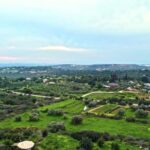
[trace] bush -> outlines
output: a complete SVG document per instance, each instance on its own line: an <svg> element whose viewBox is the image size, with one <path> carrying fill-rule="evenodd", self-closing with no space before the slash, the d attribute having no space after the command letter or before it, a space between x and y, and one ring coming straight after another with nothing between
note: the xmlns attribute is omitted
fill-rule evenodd
<svg viewBox="0 0 150 150"><path fill-rule="evenodd" d="M21 116L17 116L16 118L15 116L15 121L17 122L21 122L22 120Z"/></svg>
<svg viewBox="0 0 150 150"><path fill-rule="evenodd" d="M127 117L126 120L128 122L135 122L137 120L133 117Z"/></svg>
<svg viewBox="0 0 150 150"><path fill-rule="evenodd" d="M100 148L102 148L104 145L104 140L105 139L101 138L97 141L99 142L97 143Z"/></svg>
<svg viewBox="0 0 150 150"><path fill-rule="evenodd" d="M135 113L135 116L138 118L147 118L148 116L148 112L147 112L142 109L138 109Z"/></svg>
<svg viewBox="0 0 150 150"><path fill-rule="evenodd" d="M66 120L68 119L67 115L63 115L63 119Z"/></svg>
<svg viewBox="0 0 150 150"><path fill-rule="evenodd" d="M45 109L40 111L43 113L47 113L48 111L48 109Z"/></svg>
<svg viewBox="0 0 150 150"><path fill-rule="evenodd" d="M104 134L103 132L103 139L106 141L110 140L110 138L111 138L109 133L105 132Z"/></svg>
<svg viewBox="0 0 150 150"><path fill-rule="evenodd" d="M117 114L118 117L122 118L125 114L125 110L124 109L120 109Z"/></svg>
<svg viewBox="0 0 150 150"><path fill-rule="evenodd" d="M49 110L48 113L48 115L57 116L62 116L64 114L62 110Z"/></svg>
<svg viewBox="0 0 150 150"><path fill-rule="evenodd" d="M88 107L96 107L97 106L97 102L95 101L91 101L90 103L89 101Z"/></svg>
<svg viewBox="0 0 150 150"><path fill-rule="evenodd" d="M66 130L65 126L63 122L53 122L48 125L48 130L53 133L55 133L61 131L65 131Z"/></svg>
<svg viewBox="0 0 150 150"><path fill-rule="evenodd" d="M29 121L39 121L39 113L34 113L36 112L32 113L29 117Z"/></svg>
<svg viewBox="0 0 150 150"><path fill-rule="evenodd" d="M80 147L84 149L85 150L92 150L93 144L91 140L92 139L90 139L86 137L84 139L83 137L81 141L80 142Z"/></svg>
<svg viewBox="0 0 150 150"><path fill-rule="evenodd" d="M83 118L80 116L74 116L72 119L71 123L75 125L78 125L82 123L83 122Z"/></svg>
<svg viewBox="0 0 150 150"><path fill-rule="evenodd" d="M47 137L48 135L48 131L46 129L42 131L42 137Z"/></svg>
<svg viewBox="0 0 150 150"><path fill-rule="evenodd" d="M112 143L111 146L111 150L120 150L120 148L119 144L115 143Z"/></svg>
<svg viewBox="0 0 150 150"><path fill-rule="evenodd" d="M82 138L86 137L90 138L93 142L97 142L101 135L100 133L93 131L82 131L80 132L76 132L71 134L71 135L73 138L78 140L82 140Z"/></svg>

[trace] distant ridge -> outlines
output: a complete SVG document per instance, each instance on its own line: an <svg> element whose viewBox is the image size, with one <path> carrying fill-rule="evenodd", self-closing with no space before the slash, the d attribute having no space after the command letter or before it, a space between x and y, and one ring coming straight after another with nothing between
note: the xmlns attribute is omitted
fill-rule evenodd
<svg viewBox="0 0 150 150"><path fill-rule="evenodd" d="M50 65L46 64L0 64L1 69L3 67L50 67L54 69L71 70L92 70L90 71L94 70L98 71L111 70L136 70L140 69L138 70L146 69L150 70L150 65L146 64L140 64L142 65L134 64L98 64L88 65L84 65L68 64L53 65L49 64Z"/></svg>

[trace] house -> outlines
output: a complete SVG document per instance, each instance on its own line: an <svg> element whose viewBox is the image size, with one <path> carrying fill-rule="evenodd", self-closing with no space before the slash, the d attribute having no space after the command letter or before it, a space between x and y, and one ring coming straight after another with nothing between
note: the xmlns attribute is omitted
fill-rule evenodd
<svg viewBox="0 0 150 150"><path fill-rule="evenodd" d="M26 81L31 81L31 78L26 78Z"/></svg>
<svg viewBox="0 0 150 150"><path fill-rule="evenodd" d="M111 89L115 89L119 87L119 84L115 83L110 83L107 85L103 85L104 88Z"/></svg>
<svg viewBox="0 0 150 150"><path fill-rule="evenodd" d="M50 81L52 82L49 82L50 85L55 85L57 83Z"/></svg>
<svg viewBox="0 0 150 150"><path fill-rule="evenodd" d="M43 79L43 83L48 83L48 79Z"/></svg>
<svg viewBox="0 0 150 150"><path fill-rule="evenodd" d="M119 84L115 83L110 83L107 85L111 88L109 89L115 89L119 87Z"/></svg>
<svg viewBox="0 0 150 150"><path fill-rule="evenodd" d="M149 90L150 90L150 83L145 83L144 85L144 89Z"/></svg>
<svg viewBox="0 0 150 150"><path fill-rule="evenodd" d="M131 87L129 87L128 86L127 91L136 92L137 92L137 90Z"/></svg>

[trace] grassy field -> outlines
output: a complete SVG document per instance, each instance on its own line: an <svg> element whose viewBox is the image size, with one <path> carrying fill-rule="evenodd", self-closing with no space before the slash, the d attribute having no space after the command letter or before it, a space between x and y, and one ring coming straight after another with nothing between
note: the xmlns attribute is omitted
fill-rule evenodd
<svg viewBox="0 0 150 150"><path fill-rule="evenodd" d="M55 134L51 134L42 141L38 144L37 149L38 150L47 150L45 149L52 150L76 150L77 146L79 145L79 141L75 140L70 137L65 135ZM129 144L117 141L116 143L120 144L121 150L127 150L127 149L131 150L135 149L133 150L139 150L141 149L135 146L131 145L129 145ZM112 143L110 140L109 142L105 142L103 148L100 149L102 150L110 150L111 148L111 143ZM99 146L95 143L94 145L93 143L93 150L101 150L97 147Z"/></svg>
<svg viewBox="0 0 150 150"><path fill-rule="evenodd" d="M39 150L76 150L76 148L79 144L79 142L68 136L57 134L51 134L42 141L41 142L37 147L36 149Z"/></svg>
<svg viewBox="0 0 150 150"><path fill-rule="evenodd" d="M148 99L150 98L150 94L146 93L140 93L142 92L138 93L124 92L123 93L115 92L110 93L112 92L108 93L110 92L102 92L100 93L92 93L86 96L87 98L92 99L97 99L95 100L100 99L98 100L105 99L113 98L120 99L124 99L129 100L127 99L131 100L129 99L134 99L138 97L138 98L143 99L143 98Z"/></svg>
<svg viewBox="0 0 150 150"><path fill-rule="evenodd" d="M103 99L114 98L123 99L121 98L126 99L135 98L139 95L136 93L121 93L115 92L113 93L93 93L87 96L90 100L90 98L93 99Z"/></svg>
<svg viewBox="0 0 150 150"><path fill-rule="evenodd" d="M62 102L61 102L42 107L41 107L37 110L54 109L62 109L65 113L66 111L67 119L62 118L64 117L59 117L49 116L45 113L40 112L40 120L36 122L29 122L28 120L30 113L31 112L24 113L21 115L22 119L22 121L20 122L16 122L15 123L14 118L15 117L6 119L0 123L0 129L8 128L27 127L35 127L43 129L46 128L49 123L53 121L61 121L65 122L65 125L68 131L74 132L78 131L87 130L92 130L100 132L108 132L113 135L120 134L128 136L128 135L132 136L145 138L149 138L150 133L149 129L150 127L147 123L147 125L134 123L129 123L123 120L115 120L100 118L84 116L84 119L83 124L76 126L75 126L70 123L71 121L72 116L76 113L75 112L78 114L82 112L84 106L82 102L74 100L67 100ZM72 106L74 107L69 107Z"/></svg>
<svg viewBox="0 0 150 150"><path fill-rule="evenodd" d="M89 112L99 115L104 114L108 114L112 112L114 110L118 108L119 106L115 104L108 104L106 105L100 106L94 109L93 108L93 112L92 110Z"/></svg>

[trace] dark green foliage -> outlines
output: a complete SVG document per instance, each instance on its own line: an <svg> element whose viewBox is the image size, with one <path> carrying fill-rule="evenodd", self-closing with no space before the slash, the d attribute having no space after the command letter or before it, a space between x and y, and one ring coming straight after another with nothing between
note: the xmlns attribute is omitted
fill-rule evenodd
<svg viewBox="0 0 150 150"><path fill-rule="evenodd" d="M77 115L79 116L74 116L71 121L72 124L77 125L82 124L83 120L82 116Z"/></svg>
<svg viewBox="0 0 150 150"><path fill-rule="evenodd" d="M27 94L32 94L32 90L28 88L25 88L21 91Z"/></svg>
<svg viewBox="0 0 150 150"><path fill-rule="evenodd" d="M37 112L32 112L29 117L29 121L32 121L30 122L35 121L39 121L39 113Z"/></svg>
<svg viewBox="0 0 150 150"><path fill-rule="evenodd" d="M135 113L135 116L138 118L147 118L148 116L148 112L147 112L142 109L138 109Z"/></svg>
<svg viewBox="0 0 150 150"><path fill-rule="evenodd" d="M48 135L48 131L46 129L42 131L42 137L47 137Z"/></svg>
<svg viewBox="0 0 150 150"><path fill-rule="evenodd" d="M125 114L125 110L124 109L120 109L117 114L118 116L118 117L122 118Z"/></svg>
<svg viewBox="0 0 150 150"><path fill-rule="evenodd" d="M16 118L15 116L15 121L17 122L21 122L22 120L21 116L17 116Z"/></svg>
<svg viewBox="0 0 150 150"><path fill-rule="evenodd" d="M62 110L48 110L48 115L53 116L63 116L63 114L64 114Z"/></svg>
<svg viewBox="0 0 150 150"><path fill-rule="evenodd" d="M84 149L85 150L92 150L93 145L92 140L86 137L82 138L82 140L80 142L80 147Z"/></svg>
<svg viewBox="0 0 150 150"><path fill-rule="evenodd" d="M82 140L82 138L86 137L90 138L93 142L97 142L101 135L100 133L93 131L83 131L79 132L76 132L71 134L72 137L78 140Z"/></svg>
<svg viewBox="0 0 150 150"><path fill-rule="evenodd" d="M111 150L120 150L120 147L118 143L112 143L111 146Z"/></svg>
<svg viewBox="0 0 150 150"><path fill-rule="evenodd" d="M127 117L126 120L128 122L135 122L137 120L133 117Z"/></svg>
<svg viewBox="0 0 150 150"><path fill-rule="evenodd" d="M102 148L104 145L104 139L102 138L100 138L97 143L100 148Z"/></svg>
<svg viewBox="0 0 150 150"><path fill-rule="evenodd" d="M55 133L61 131L65 131L66 130L65 126L63 122L53 122L48 125L48 130L53 133Z"/></svg>

